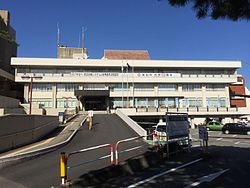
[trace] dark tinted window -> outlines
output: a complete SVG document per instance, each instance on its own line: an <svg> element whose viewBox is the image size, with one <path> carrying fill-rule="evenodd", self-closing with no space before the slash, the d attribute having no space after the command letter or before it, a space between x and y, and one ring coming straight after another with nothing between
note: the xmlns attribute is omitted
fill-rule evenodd
<svg viewBox="0 0 250 188"><path fill-rule="evenodd" d="M164 125L160 125L157 127L157 131L161 132L165 132L166 130L166 126Z"/></svg>
<svg viewBox="0 0 250 188"><path fill-rule="evenodd" d="M234 123L229 123L225 124L225 127L235 127L236 124Z"/></svg>

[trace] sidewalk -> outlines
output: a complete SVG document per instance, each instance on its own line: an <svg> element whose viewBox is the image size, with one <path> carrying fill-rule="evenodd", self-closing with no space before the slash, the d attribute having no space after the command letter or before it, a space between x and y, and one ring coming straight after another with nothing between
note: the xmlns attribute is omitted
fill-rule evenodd
<svg viewBox="0 0 250 188"><path fill-rule="evenodd" d="M64 124L65 128L62 131L55 135L44 140L28 145L0 154L0 169L2 167L1 166L5 166L5 163L29 157L33 157L56 149L56 148L69 142L83 124L86 119L87 115L79 114L70 121Z"/></svg>

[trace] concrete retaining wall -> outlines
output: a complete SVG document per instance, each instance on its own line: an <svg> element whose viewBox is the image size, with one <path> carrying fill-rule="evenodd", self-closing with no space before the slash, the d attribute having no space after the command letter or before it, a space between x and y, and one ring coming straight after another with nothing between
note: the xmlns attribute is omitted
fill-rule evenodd
<svg viewBox="0 0 250 188"><path fill-rule="evenodd" d="M0 96L0 108L18 108L19 106L19 100L17 99L12 98L3 96Z"/></svg>
<svg viewBox="0 0 250 188"><path fill-rule="evenodd" d="M57 116L49 116L29 115L7 115L0 117L0 152L2 152L22 146L36 141L43 137L58 127L59 124Z"/></svg>
<svg viewBox="0 0 250 188"><path fill-rule="evenodd" d="M123 112L121 109L117 109L116 112L117 115L132 128L135 132L141 136L145 136L147 135L147 131L144 129L133 120L128 116L124 113Z"/></svg>

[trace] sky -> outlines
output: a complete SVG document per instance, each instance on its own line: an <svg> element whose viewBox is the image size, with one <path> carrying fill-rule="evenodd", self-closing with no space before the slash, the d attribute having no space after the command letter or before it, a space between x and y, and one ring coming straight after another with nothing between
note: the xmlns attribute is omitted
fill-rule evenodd
<svg viewBox="0 0 250 188"><path fill-rule="evenodd" d="M179 8L171 7L166 0L68 0L0 0L0 9L10 10L11 24L15 29L17 34L17 41L20 45L18 49L18 57L57 57L57 32L58 24L60 29L60 44L70 47L79 47L79 39L82 27L86 27L84 45L88 50L89 59L98 59L103 57L104 49L125 50L148 50L150 55L151 59L172 60L237 60L242 61L242 67L237 71L245 77L248 88L250 88L250 25L249 21L243 20L235 22L228 20L213 20L208 17L204 19L200 20L196 18L195 13L190 6Z"/></svg>

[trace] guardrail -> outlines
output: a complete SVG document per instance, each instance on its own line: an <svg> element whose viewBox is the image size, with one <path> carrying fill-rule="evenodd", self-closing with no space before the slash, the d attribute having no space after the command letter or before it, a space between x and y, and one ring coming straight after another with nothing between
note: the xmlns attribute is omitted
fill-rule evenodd
<svg viewBox="0 0 250 188"><path fill-rule="evenodd" d="M134 147L135 148L130 148L119 152L118 150L119 146L119 144L126 142L137 140L141 138L147 137L148 135L146 136L142 136L134 137L126 139L121 140L116 143L115 150L115 155L116 165L120 164L119 163L119 155L117 154L127 152L138 149L142 147L143 147L143 145Z"/></svg>
<svg viewBox="0 0 250 188"><path fill-rule="evenodd" d="M90 162L94 162L95 161L104 159L110 157L111 166L112 165L114 164L113 157L113 146L110 144L102 144L104 145L100 145L76 151L67 154L64 152L63 151L60 155L60 168L61 184L64 185L67 183L67 179L68 175L67 173L67 169L72 168L77 166L71 166L73 167L68 166L68 161L70 157L70 156L85 152L98 149L107 147L110 148L110 155L104 156L98 158L84 163L85 164Z"/></svg>
<svg viewBox="0 0 250 188"><path fill-rule="evenodd" d="M142 138L151 136L155 136L159 138L155 133L144 136L139 136L125 139L117 141L116 145L115 146L115 154L114 151L113 146L110 144L105 144L92 147L76 151L67 154L64 152L63 151L60 155L60 170L61 184L64 185L66 184L68 179L67 180L68 176L67 170L71 168L78 167L79 165L79 164L74 166L68 166L68 161L70 157L70 156L89 151L107 147L110 148L110 155L102 156L93 160L82 163L80 165L85 164L96 161L108 158L109 156L110 158L110 165L114 165L114 153L115 155L115 165L119 165L119 154L126 152L128 152L139 149L145 146L146 145L140 145L130 148L120 151L119 152L119 148L120 144L127 142L138 140ZM178 141L183 139L174 139L172 140L168 140L169 143ZM160 143L157 143L157 148L160 148ZM190 143L188 140L188 147L190 150ZM187 137L188 139L190 138L188 137ZM165 136L160 136L163 137Z"/></svg>

